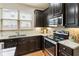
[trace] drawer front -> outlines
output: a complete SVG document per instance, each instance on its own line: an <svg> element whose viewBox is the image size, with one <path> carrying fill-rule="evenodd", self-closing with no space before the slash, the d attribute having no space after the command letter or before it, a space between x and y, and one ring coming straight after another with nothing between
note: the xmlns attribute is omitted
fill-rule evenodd
<svg viewBox="0 0 79 59"><path fill-rule="evenodd" d="M63 51L61 52L66 52L67 54L72 55L73 54L73 50L70 48L61 44L59 44L59 50Z"/></svg>
<svg viewBox="0 0 79 59"><path fill-rule="evenodd" d="M11 39L9 40L4 40L4 50L6 48L15 47L17 44L17 39Z"/></svg>

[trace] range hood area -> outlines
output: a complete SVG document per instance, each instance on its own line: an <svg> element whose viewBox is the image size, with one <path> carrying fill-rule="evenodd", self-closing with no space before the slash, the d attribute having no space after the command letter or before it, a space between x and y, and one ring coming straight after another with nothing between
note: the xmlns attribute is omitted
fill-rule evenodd
<svg viewBox="0 0 79 59"><path fill-rule="evenodd" d="M0 56L79 56L79 16L78 18L79 12L79 3L0 3Z"/></svg>

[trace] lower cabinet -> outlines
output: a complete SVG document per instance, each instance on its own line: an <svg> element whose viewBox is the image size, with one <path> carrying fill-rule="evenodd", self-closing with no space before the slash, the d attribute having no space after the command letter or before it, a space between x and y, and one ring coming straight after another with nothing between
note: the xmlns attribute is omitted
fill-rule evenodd
<svg viewBox="0 0 79 59"><path fill-rule="evenodd" d="M17 39L11 39L9 40L8 38L7 40L3 40L4 44L4 49L9 48L16 47L17 43Z"/></svg>
<svg viewBox="0 0 79 59"><path fill-rule="evenodd" d="M30 38L29 42L30 40L29 44L31 44L30 47L30 51L32 51L41 50L42 46L42 40L41 36L37 36L33 37L30 37Z"/></svg>
<svg viewBox="0 0 79 59"><path fill-rule="evenodd" d="M61 56L73 56L73 55L74 51L73 53L74 50L64 45L60 44L59 43L58 55Z"/></svg>
<svg viewBox="0 0 79 59"><path fill-rule="evenodd" d="M15 55L22 55L29 52L29 47L30 43L29 45L29 39L27 38L19 38L17 44L18 42L16 49Z"/></svg>
<svg viewBox="0 0 79 59"><path fill-rule="evenodd" d="M41 50L42 48L42 36L32 36L34 37L30 37L20 38L19 37L18 42L15 55L19 56L20 55L24 55L34 51Z"/></svg>

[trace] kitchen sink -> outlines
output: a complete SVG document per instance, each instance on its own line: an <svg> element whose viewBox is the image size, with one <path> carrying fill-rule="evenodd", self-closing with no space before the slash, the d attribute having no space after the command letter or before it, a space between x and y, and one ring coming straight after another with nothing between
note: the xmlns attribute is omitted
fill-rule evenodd
<svg viewBox="0 0 79 59"><path fill-rule="evenodd" d="M24 34L22 35L12 35L8 37L10 38L14 38L25 37L27 35Z"/></svg>

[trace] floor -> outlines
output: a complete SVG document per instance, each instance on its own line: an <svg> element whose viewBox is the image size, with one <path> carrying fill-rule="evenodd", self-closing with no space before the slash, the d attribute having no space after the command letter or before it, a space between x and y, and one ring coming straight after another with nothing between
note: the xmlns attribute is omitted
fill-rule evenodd
<svg viewBox="0 0 79 59"><path fill-rule="evenodd" d="M30 53L26 55L23 56L45 56L45 54L41 51L35 51L37 52Z"/></svg>

